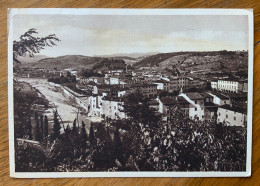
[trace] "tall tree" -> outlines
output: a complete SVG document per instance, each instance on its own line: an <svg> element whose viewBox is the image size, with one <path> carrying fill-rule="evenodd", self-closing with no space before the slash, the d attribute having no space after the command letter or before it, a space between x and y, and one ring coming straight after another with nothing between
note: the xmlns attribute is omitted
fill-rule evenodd
<svg viewBox="0 0 260 186"><path fill-rule="evenodd" d="M86 132L85 125L84 121L82 121L81 130L81 144L83 149L87 149L86 148L87 135Z"/></svg>
<svg viewBox="0 0 260 186"><path fill-rule="evenodd" d="M57 111L55 111L54 114L54 119L53 130L53 134L54 138L59 138L60 136L60 130L61 128L59 120L58 121Z"/></svg>
<svg viewBox="0 0 260 186"><path fill-rule="evenodd" d="M35 139L36 141L40 141L42 138L40 130L39 121L38 117L38 113L36 111L35 116Z"/></svg>
<svg viewBox="0 0 260 186"><path fill-rule="evenodd" d="M44 121L44 126L45 124L44 129L44 136L47 137L48 135L48 119L46 115L45 114Z"/></svg>
<svg viewBox="0 0 260 186"><path fill-rule="evenodd" d="M114 133L114 148L115 158L119 160L122 164L123 160L123 147L120 137L119 129L117 126L116 129Z"/></svg>
<svg viewBox="0 0 260 186"><path fill-rule="evenodd" d="M90 127L89 138L90 144L93 145L95 140L94 129L93 128L93 124L91 123Z"/></svg>
<svg viewBox="0 0 260 186"><path fill-rule="evenodd" d="M45 37L35 37L34 35L39 33L35 30L37 29L31 28L33 29L30 29L22 35L20 36L19 41L13 41L13 61L17 63L22 63L18 60L18 56L22 56L26 54L29 54L29 57L34 57L34 54L38 53L47 46L51 47L56 45L55 41L56 42L60 41L56 36L55 34L52 34Z"/></svg>
<svg viewBox="0 0 260 186"><path fill-rule="evenodd" d="M40 121L41 133L42 139L44 136L44 132L43 128L44 126L43 119L43 115L40 116Z"/></svg>
<svg viewBox="0 0 260 186"><path fill-rule="evenodd" d="M32 140L32 128L30 116L28 118L27 133L28 131L29 140Z"/></svg>
<svg viewBox="0 0 260 186"><path fill-rule="evenodd" d="M73 135L78 135L76 123L76 118L73 122L73 126L72 131Z"/></svg>

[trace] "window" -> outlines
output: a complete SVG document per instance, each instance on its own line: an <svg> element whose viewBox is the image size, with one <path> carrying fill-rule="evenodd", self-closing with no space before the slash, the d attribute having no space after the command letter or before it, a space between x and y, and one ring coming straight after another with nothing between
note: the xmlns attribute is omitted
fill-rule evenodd
<svg viewBox="0 0 260 186"><path fill-rule="evenodd" d="M195 111L197 111L197 107L195 107Z"/></svg>
<svg viewBox="0 0 260 186"><path fill-rule="evenodd" d="M219 117L221 115L219 112Z"/></svg>
<svg viewBox="0 0 260 186"><path fill-rule="evenodd" d="M197 101L195 99L195 104L197 104Z"/></svg>
<svg viewBox="0 0 260 186"><path fill-rule="evenodd" d="M236 117L234 117L234 121L236 121Z"/></svg>
<svg viewBox="0 0 260 186"><path fill-rule="evenodd" d="M226 115L226 118L228 118L228 115Z"/></svg>

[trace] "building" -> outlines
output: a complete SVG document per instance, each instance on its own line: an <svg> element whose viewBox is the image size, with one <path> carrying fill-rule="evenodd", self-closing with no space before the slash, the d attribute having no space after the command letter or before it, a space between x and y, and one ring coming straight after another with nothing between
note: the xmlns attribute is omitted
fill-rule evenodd
<svg viewBox="0 0 260 186"><path fill-rule="evenodd" d="M221 93L217 92L210 92L212 93L207 93L212 96L213 96L213 103L219 105L226 105L226 104L230 105L230 101L229 97Z"/></svg>
<svg viewBox="0 0 260 186"><path fill-rule="evenodd" d="M189 101L189 111L188 109L189 114L188 114L191 119L205 120L204 119L204 99L205 99L201 94L196 92L191 92L193 93L181 93L179 96L183 97L188 103Z"/></svg>
<svg viewBox="0 0 260 186"><path fill-rule="evenodd" d="M213 80L212 82L211 80L211 86L212 90L217 90L218 88L218 81L217 80Z"/></svg>
<svg viewBox="0 0 260 186"><path fill-rule="evenodd" d="M152 100L148 102L149 107L154 110L157 111L159 111L159 104L158 100Z"/></svg>
<svg viewBox="0 0 260 186"><path fill-rule="evenodd" d="M242 127L246 125L247 121L246 109L235 107L231 107L227 105L222 105L224 106L219 107L217 113L217 123L224 123L228 125L229 126L242 126Z"/></svg>
<svg viewBox="0 0 260 186"><path fill-rule="evenodd" d="M170 82L162 79L161 80L157 80L152 82L152 83L157 85L157 89L160 90L164 90L169 91L170 89Z"/></svg>
<svg viewBox="0 0 260 186"><path fill-rule="evenodd" d="M104 116L112 119L116 119L121 118L119 119L125 118L127 117L125 112L122 110L124 110L123 108L124 102L119 98L108 97L104 97L103 99L102 106L103 110L103 114Z"/></svg>
<svg viewBox="0 0 260 186"><path fill-rule="evenodd" d="M171 97L162 97L164 98L157 99L159 103L159 107L158 111L163 114L163 120L169 120L171 115L172 109L177 106L177 100Z"/></svg>
<svg viewBox="0 0 260 186"><path fill-rule="evenodd" d="M144 95L148 97L153 97L157 96L157 85L152 83L143 82L141 83L132 84L131 87L134 91L138 91Z"/></svg>
<svg viewBox="0 0 260 186"><path fill-rule="evenodd" d="M227 78L225 79L219 79L217 83L217 89L221 91L228 92L233 92L237 93L243 90L243 84L241 84L239 80L234 78Z"/></svg>

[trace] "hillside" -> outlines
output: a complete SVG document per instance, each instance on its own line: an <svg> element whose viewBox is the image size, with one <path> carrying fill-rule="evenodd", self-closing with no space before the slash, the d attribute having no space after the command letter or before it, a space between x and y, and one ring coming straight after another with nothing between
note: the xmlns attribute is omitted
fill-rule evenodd
<svg viewBox="0 0 260 186"><path fill-rule="evenodd" d="M126 68L126 64L124 60L120 59L109 58L105 58L98 62L93 65L92 68L94 70L113 70L124 69Z"/></svg>
<svg viewBox="0 0 260 186"><path fill-rule="evenodd" d="M42 59L47 58L48 58L48 56L42 55L35 55L34 57L30 57L27 55L23 56L18 56L18 60L22 63L29 63L36 62Z"/></svg>
<svg viewBox="0 0 260 186"><path fill-rule="evenodd" d="M22 63L21 65L22 67L35 68L39 68L52 69L57 68L55 69L60 70L68 68L80 69L87 68L92 68L96 70L115 69L125 69L125 61L122 59L105 58L99 57L93 57L78 55L67 55L65 56L61 56L54 58L48 58L42 59L36 62L30 63Z"/></svg>
<svg viewBox="0 0 260 186"><path fill-rule="evenodd" d="M91 57L79 55L68 55L64 56L60 56L55 58L48 58L42 59L36 62L32 63L22 64L22 66L32 68L40 68L51 69L55 68L58 70L69 68L76 68L78 69L83 68L87 68L91 67L96 63L102 60L104 58L96 57Z"/></svg>
<svg viewBox="0 0 260 186"><path fill-rule="evenodd" d="M137 68L144 67L153 67L157 66L157 67L170 69L175 68L180 68L186 70L199 70L203 69L222 70L220 69L232 70L247 69L248 63L248 56L247 52L238 52L220 51L215 52L185 52L163 53L154 55L144 58L138 62L132 65Z"/></svg>

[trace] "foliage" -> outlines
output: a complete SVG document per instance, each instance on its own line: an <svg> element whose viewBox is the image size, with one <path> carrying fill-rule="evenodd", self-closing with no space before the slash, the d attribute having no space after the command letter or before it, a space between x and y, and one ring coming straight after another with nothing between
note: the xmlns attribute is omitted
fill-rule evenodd
<svg viewBox="0 0 260 186"><path fill-rule="evenodd" d="M85 68L87 69L82 69L81 72L81 76L86 77L84 78L94 77L92 76L97 77L104 77L104 75L96 72L92 69L91 69Z"/></svg>
<svg viewBox="0 0 260 186"><path fill-rule="evenodd" d="M81 136L81 139L80 137L81 141L81 147L84 149L86 149L86 144L88 136L87 137L85 126L86 126L84 122L85 121L82 121L81 130L81 134L80 132Z"/></svg>
<svg viewBox="0 0 260 186"><path fill-rule="evenodd" d="M53 129L53 135L54 139L57 138L61 137L60 136L60 130L61 128L60 123L58 119L57 110L56 112L55 110L54 115L53 122L54 120Z"/></svg>
<svg viewBox="0 0 260 186"><path fill-rule="evenodd" d="M38 117L38 113L36 111L35 116L35 139L36 141L40 141L42 138L41 132L40 129L39 121Z"/></svg>
<svg viewBox="0 0 260 186"><path fill-rule="evenodd" d="M31 29L30 29L22 35L20 36L19 41L13 41L13 59L16 63L20 63L20 62L17 58L19 57L17 56L22 56L27 53L31 57L35 56L33 55L37 53L38 53L47 46L51 47L56 45L55 41L56 42L60 41L56 36L55 34L52 34L45 37L39 38L41 37L35 37L34 34L38 34L37 30L33 28Z"/></svg>
<svg viewBox="0 0 260 186"><path fill-rule="evenodd" d="M89 139L91 145L93 145L95 141L94 130L92 122L90 125Z"/></svg>
<svg viewBox="0 0 260 186"><path fill-rule="evenodd" d="M48 119L46 115L45 114L44 121L44 136L47 137L48 137L48 129L49 131L48 124Z"/></svg>
<svg viewBox="0 0 260 186"><path fill-rule="evenodd" d="M28 124L27 129L28 129L27 133L29 137L29 140L32 140L32 126L30 117L28 117Z"/></svg>

